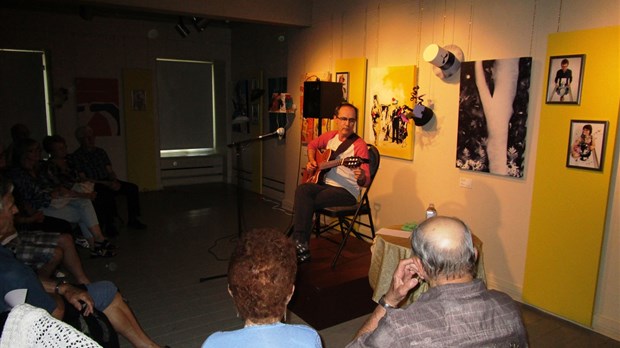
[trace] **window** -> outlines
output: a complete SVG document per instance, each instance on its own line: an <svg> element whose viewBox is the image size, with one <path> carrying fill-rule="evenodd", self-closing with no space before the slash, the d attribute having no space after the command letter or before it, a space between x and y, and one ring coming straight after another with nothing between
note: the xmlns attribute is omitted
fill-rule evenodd
<svg viewBox="0 0 620 348"><path fill-rule="evenodd" d="M32 138L39 141L52 132L48 79L46 69L46 56L44 51L34 50L0 49L0 99L0 107L2 111L2 117L0 117L0 128L2 132L0 138L5 144L10 142L9 130L14 123L22 123L29 128Z"/></svg>
<svg viewBox="0 0 620 348"><path fill-rule="evenodd" d="M215 153L215 128L214 79L214 63L206 61L196 61L165 59L159 58L157 62L157 80L160 133L160 157L196 156Z"/></svg>

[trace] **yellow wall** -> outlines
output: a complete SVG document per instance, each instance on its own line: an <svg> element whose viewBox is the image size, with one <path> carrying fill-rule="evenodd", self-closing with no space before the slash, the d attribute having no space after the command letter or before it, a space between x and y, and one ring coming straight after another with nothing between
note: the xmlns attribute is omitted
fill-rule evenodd
<svg viewBox="0 0 620 348"><path fill-rule="evenodd" d="M154 111L152 72L147 69L127 69L123 71L123 88L127 154L127 172L128 180L137 184L143 190L153 190L158 189L157 178L157 169L156 162L159 157L158 150L155 140L155 135L157 132L155 128ZM146 104L144 110L134 110L132 106L132 90L141 90L145 92Z"/></svg>
<svg viewBox="0 0 620 348"><path fill-rule="evenodd" d="M550 34L548 44L547 57L576 54L585 54L581 105L549 104L542 101L536 168L527 252L523 296L524 301L585 325L591 326L605 222L617 128L620 87L619 26L573 32ZM596 120L609 122L603 167L602 172L565 167L570 120ZM547 60L545 71L549 69Z"/></svg>
<svg viewBox="0 0 620 348"><path fill-rule="evenodd" d="M357 107L359 112L357 125L357 134L364 134L365 115L366 93L367 59L363 57L359 58L339 59L335 61L335 72L349 72L349 102Z"/></svg>

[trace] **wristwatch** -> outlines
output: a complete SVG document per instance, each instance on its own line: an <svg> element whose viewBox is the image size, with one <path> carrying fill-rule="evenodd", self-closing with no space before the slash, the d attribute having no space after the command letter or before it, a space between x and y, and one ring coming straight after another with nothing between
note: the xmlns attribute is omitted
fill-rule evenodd
<svg viewBox="0 0 620 348"><path fill-rule="evenodd" d="M59 295L60 295L60 291L59 287L64 284L68 284L67 283L65 280L58 280L55 287L55 293Z"/></svg>
<svg viewBox="0 0 620 348"><path fill-rule="evenodd" d="M388 304L385 300L385 294L379 299L378 304L385 308L387 310L389 308L393 308L391 309L398 308Z"/></svg>

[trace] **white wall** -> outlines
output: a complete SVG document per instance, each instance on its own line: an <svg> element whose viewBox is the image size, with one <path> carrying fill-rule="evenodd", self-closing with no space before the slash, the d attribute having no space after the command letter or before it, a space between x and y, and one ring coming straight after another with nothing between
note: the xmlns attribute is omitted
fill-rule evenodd
<svg viewBox="0 0 620 348"><path fill-rule="evenodd" d="M575 0L536 1L415 1L333 1L315 0L312 27L303 30L289 41L289 85L300 83L303 72L334 72L335 60L342 58L368 57L368 70L377 67L418 64L420 93L434 101L436 121L416 130L413 162L384 157L371 194L376 216L375 223L382 226L421 220L426 206L433 201L440 214L460 216L484 242L484 254L489 287L501 289L519 300L522 292L537 143L540 106L543 101L542 88L547 76L545 72L547 35L559 31L572 31L620 24L620 4L614 0L602 0L587 2ZM432 43L457 45L463 49L466 61L529 56L533 57L525 170L524 178L519 179L459 171L455 166L459 84L443 82L434 75L431 68L421 57L424 48ZM601 279L611 279L612 288L603 287L599 297L596 318L604 314L620 337L620 310L616 297L620 293L617 243L619 231L617 222L618 208L614 212L616 227L608 231L605 268ZM297 173L296 168L290 164L286 176L287 182L284 206L292 207ZM287 163L297 163L299 156L299 138L287 149ZM472 189L459 187L459 178L472 178ZM300 134L299 117L289 133Z"/></svg>

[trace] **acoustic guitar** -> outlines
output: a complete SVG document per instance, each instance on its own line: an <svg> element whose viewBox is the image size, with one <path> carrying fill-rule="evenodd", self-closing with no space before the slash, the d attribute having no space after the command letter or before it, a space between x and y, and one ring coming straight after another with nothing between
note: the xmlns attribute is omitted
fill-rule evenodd
<svg viewBox="0 0 620 348"><path fill-rule="evenodd" d="M347 157L342 159L328 160L333 150L327 149L323 152L317 151L315 155L315 159L317 163L317 168L313 171L303 170L302 183L317 183L322 181L322 177L327 170L334 167L342 165L351 168L355 168L364 163L369 163L369 160L356 156Z"/></svg>

